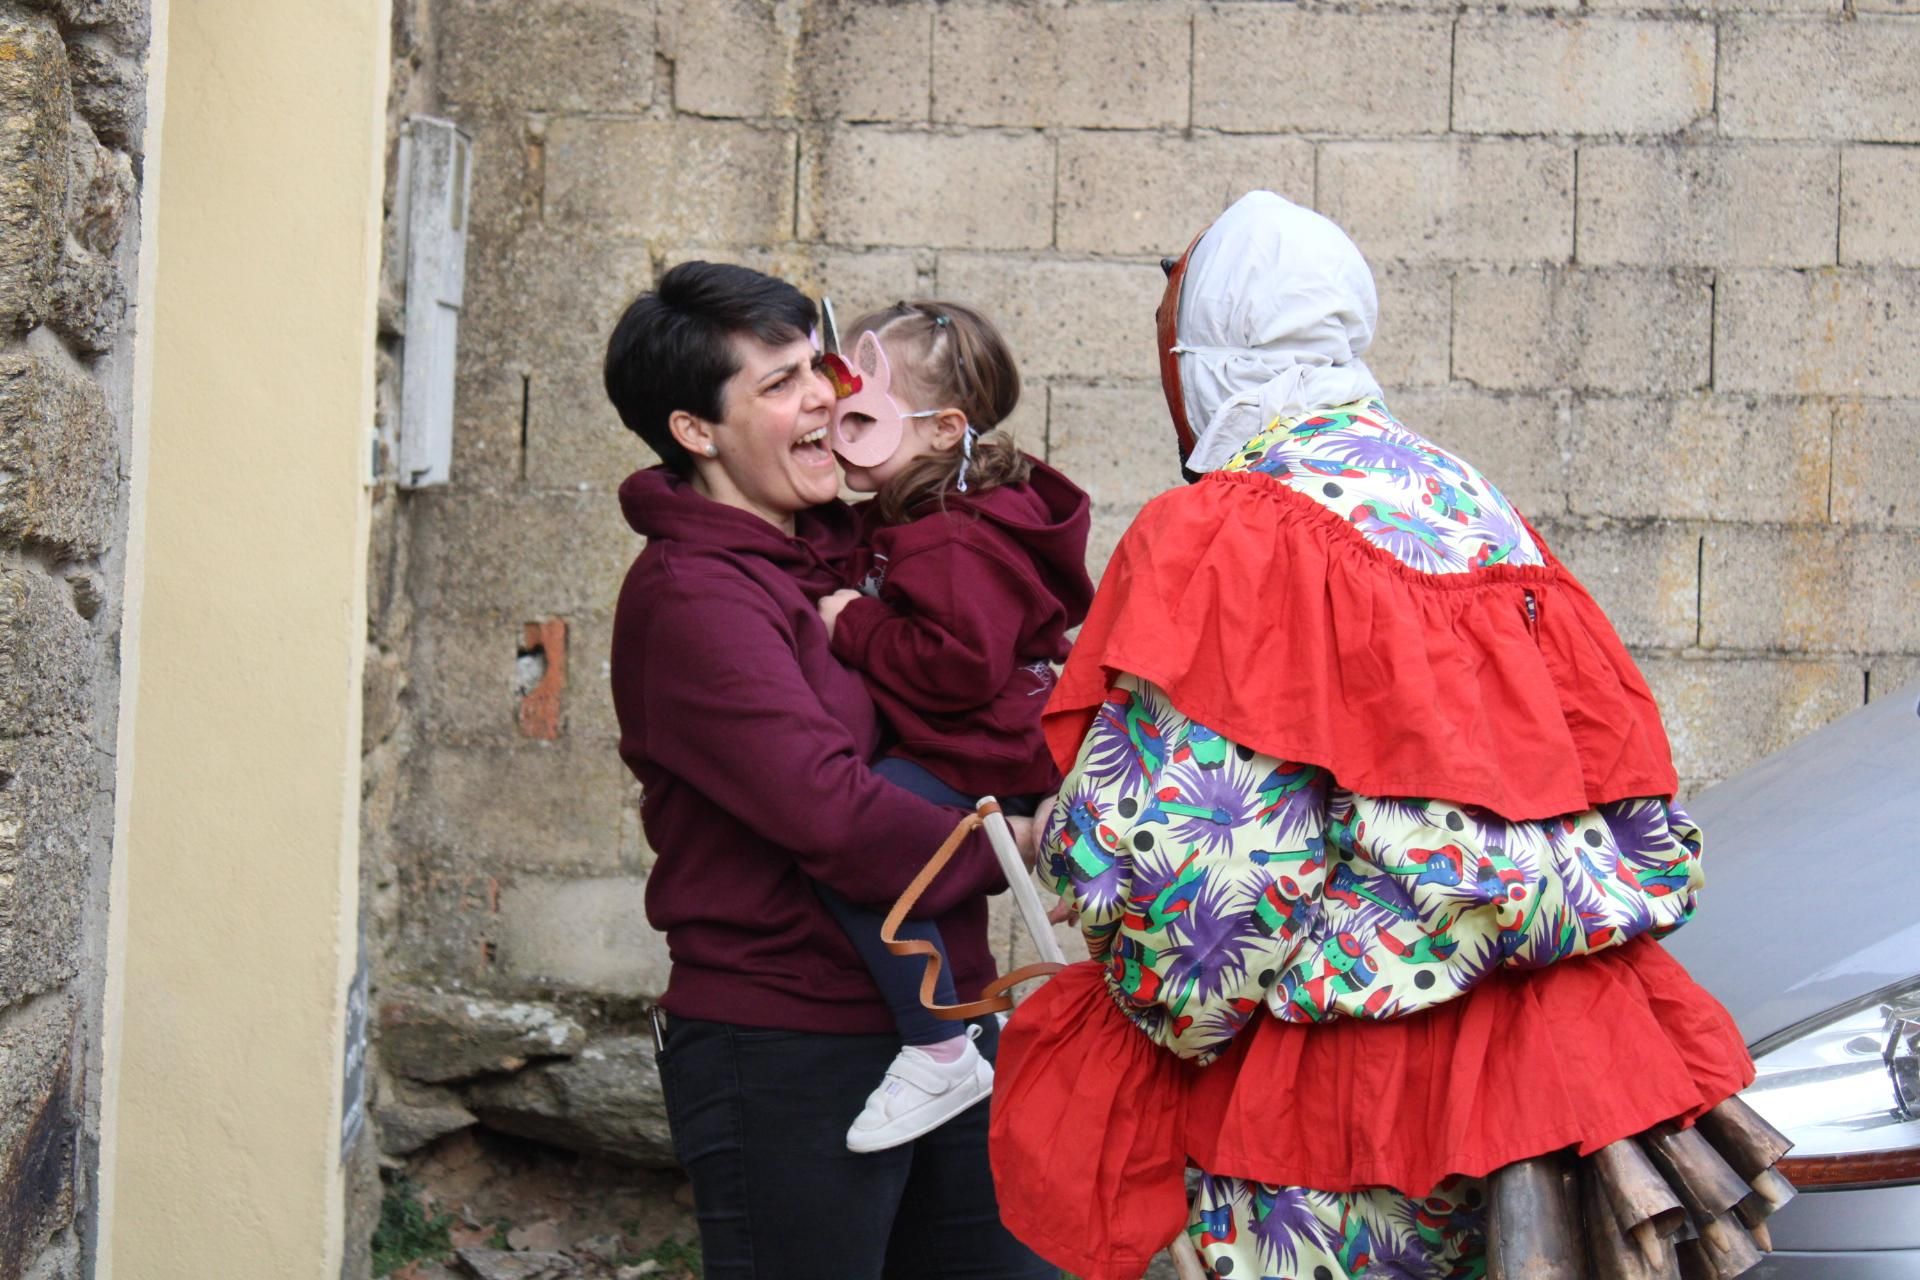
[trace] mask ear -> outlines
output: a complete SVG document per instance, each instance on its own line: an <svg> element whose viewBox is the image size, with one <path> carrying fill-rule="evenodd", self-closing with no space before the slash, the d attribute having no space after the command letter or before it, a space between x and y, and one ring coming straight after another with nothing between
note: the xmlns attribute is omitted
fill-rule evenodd
<svg viewBox="0 0 1920 1280"><path fill-rule="evenodd" d="M879 388L884 391L890 390L890 366L883 348L871 330L862 333L855 350L855 363L864 375L875 377Z"/></svg>

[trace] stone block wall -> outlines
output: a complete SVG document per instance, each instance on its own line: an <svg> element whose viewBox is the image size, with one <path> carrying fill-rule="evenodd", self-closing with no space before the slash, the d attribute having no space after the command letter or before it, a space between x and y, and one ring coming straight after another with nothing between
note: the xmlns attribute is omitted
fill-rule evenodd
<svg viewBox="0 0 1920 1280"><path fill-rule="evenodd" d="M639 915L649 852L615 750L606 663L610 607L638 543L620 520L613 489L646 456L603 400L598 357L620 307L670 265L696 256L742 261L834 295L844 315L921 293L978 303L1005 326L1027 381L1015 432L1094 493L1096 570L1140 502L1178 481L1157 383L1151 317L1163 283L1157 265L1241 191L1266 185L1346 225L1378 272L1383 323L1372 363L1404 418L1477 461L1521 503L1614 616L1660 695L1691 790L1920 675L1920 502L1907 488L1920 437L1919 19L1908 0L1732 0L1709 6L1558 0L1525 8L1422 0L1191 3L1186 0L421 0L420 102L473 132L477 167L452 485L395 502L381 696L369 719L394 735L368 774L385 853L384 968L390 986L451 986L616 1021L661 988L665 955ZM564 665L528 635L566 635Z"/></svg>
<svg viewBox="0 0 1920 1280"><path fill-rule="evenodd" d="M105 967L107 881L112 839L130 422L131 328L127 312L135 275L148 4L143 0L0 0L0 1280L86 1274L96 1229L102 987Z"/></svg>

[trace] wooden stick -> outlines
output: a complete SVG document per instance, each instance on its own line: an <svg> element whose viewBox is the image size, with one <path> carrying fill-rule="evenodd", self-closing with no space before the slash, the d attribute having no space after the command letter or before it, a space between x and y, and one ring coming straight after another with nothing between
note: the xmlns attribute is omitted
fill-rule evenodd
<svg viewBox="0 0 1920 1280"><path fill-rule="evenodd" d="M1208 1272L1184 1226L1168 1247L1179 1280L1208 1280Z"/></svg>
<svg viewBox="0 0 1920 1280"><path fill-rule="evenodd" d="M995 798L988 796L978 802L977 811L983 821L991 845L1000 864L1023 921L1042 961L1064 965L1065 959L1031 877L1031 873L1019 851L1008 823Z"/></svg>

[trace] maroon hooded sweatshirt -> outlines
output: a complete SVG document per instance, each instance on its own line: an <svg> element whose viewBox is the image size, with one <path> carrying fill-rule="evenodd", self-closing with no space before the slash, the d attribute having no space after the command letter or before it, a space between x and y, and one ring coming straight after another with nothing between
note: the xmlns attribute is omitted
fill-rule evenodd
<svg viewBox="0 0 1920 1280"><path fill-rule="evenodd" d="M642 821L657 858L645 892L648 921L665 934L673 967L662 1004L671 1014L754 1026L846 1034L891 1032L895 1024L857 953L814 893L815 882L872 907L891 905L961 816L875 777L866 766L881 741L881 724L861 678L834 659L814 599L840 585L855 538L853 513L837 501L798 516L795 537L746 512L712 501L662 467L630 475L619 493L628 522L649 541L626 577L615 616L611 678L624 759L643 785ZM976 831L921 901L919 915L940 925L962 999L972 999L996 971L986 940L986 894L1006 888L991 849Z"/></svg>
<svg viewBox="0 0 1920 1280"><path fill-rule="evenodd" d="M1041 730L1041 714L1056 678L1049 664L1065 660L1069 647L1066 632L1083 621L1094 590L1084 566L1090 523L1088 496L1059 472L1035 459L1029 482L998 487L978 496L953 493L906 524L881 525L874 502L861 507L862 545L851 561L851 582L866 594L840 612L833 636L833 653L866 677L874 700L900 740L891 752L918 764L963 794L1009 796L1053 791L1061 781Z"/></svg>

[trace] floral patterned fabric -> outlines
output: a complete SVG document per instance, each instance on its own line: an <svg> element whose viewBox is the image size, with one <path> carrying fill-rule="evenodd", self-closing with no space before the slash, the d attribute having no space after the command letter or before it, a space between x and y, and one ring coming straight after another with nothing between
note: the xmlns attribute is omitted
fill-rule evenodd
<svg viewBox="0 0 1920 1280"><path fill-rule="evenodd" d="M1252 440L1220 470L1263 473L1312 498L1349 521L1362 536L1413 569L1431 573L1467 572L1500 564L1539 565L1545 562L1519 515L1493 485L1471 465L1403 427L1380 400L1374 399L1276 424Z"/></svg>
<svg viewBox="0 0 1920 1280"><path fill-rule="evenodd" d="M1346 791L1324 770L1255 754L1182 715L1154 685L1123 675L1102 708L1050 815L1043 838L1043 862L1062 893L1073 895L1092 955L1107 962L1110 987L1125 1013L1152 1039L1181 1056L1210 1061L1261 1008L1288 1021L1401 1017L1458 996L1498 965L1537 967L1677 927L1690 916L1701 881L1699 833L1681 809L1657 798L1623 801L1545 822L1510 823L1489 812L1430 799L1370 797Z"/></svg>
<svg viewBox="0 0 1920 1280"><path fill-rule="evenodd" d="M1493 812L1432 798L1357 795L1317 765L1262 756L1183 714L1153 683L1121 673L1094 719L1043 832L1042 866L1081 910L1081 926L1118 1008L1153 1041L1184 1058L1210 1062L1259 1011L1292 1022L1403 1017L1458 997L1499 967L1532 968L1667 932L1688 920L1702 881L1699 833L1682 809L1659 797L1624 800L1542 821L1508 822ZM1468 574L1492 565L1539 565L1545 560L1518 514L1479 471L1402 427L1376 399L1272 425L1222 469L1258 471L1319 502L1405 566L1429 574ZM1480 1182L1457 1177L1438 1187L1337 1194L1205 1176L1188 1229L1216 1277L1481 1276L1485 1264Z"/></svg>
<svg viewBox="0 0 1920 1280"><path fill-rule="evenodd" d="M1453 1177L1425 1196L1409 1196L1387 1189L1340 1195L1289 1187L1276 1187L1233 1178L1201 1177L1189 1234L1216 1277L1273 1280L1284 1277L1434 1277L1438 1280L1476 1280L1486 1274L1484 1180Z"/></svg>

